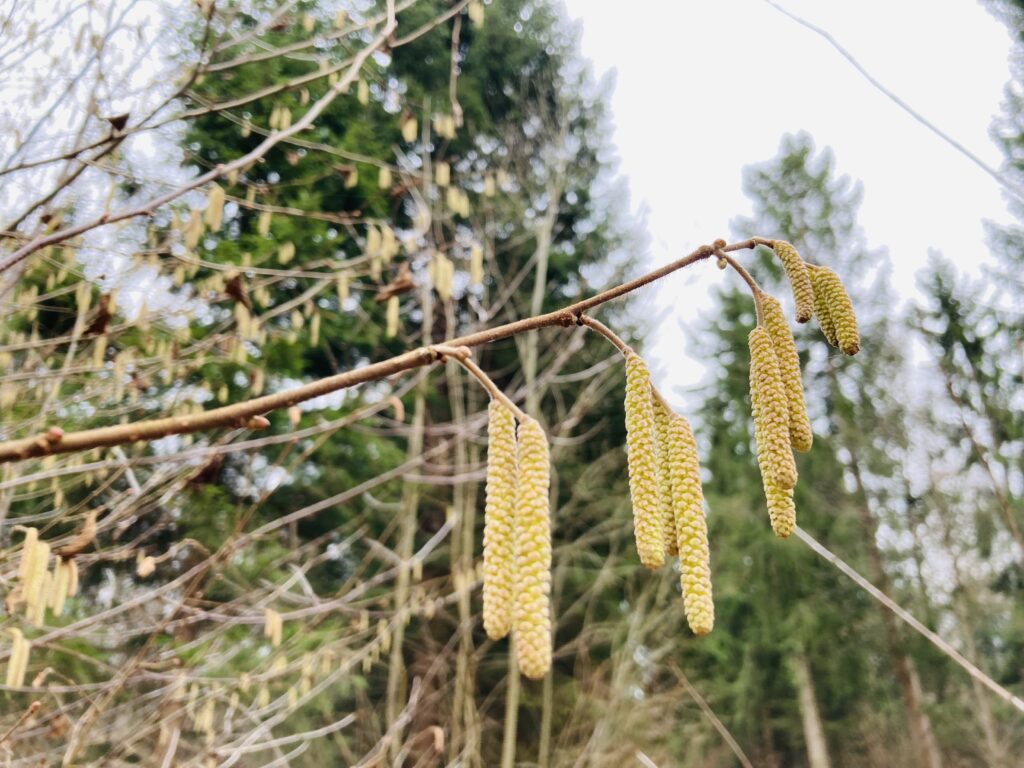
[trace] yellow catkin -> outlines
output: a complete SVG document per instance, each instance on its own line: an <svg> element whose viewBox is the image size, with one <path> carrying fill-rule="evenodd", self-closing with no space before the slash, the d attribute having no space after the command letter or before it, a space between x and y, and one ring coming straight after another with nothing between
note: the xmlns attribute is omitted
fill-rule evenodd
<svg viewBox="0 0 1024 768"><path fill-rule="evenodd" d="M269 233L272 220L272 211L262 211L259 216L257 222L257 231L260 236L266 237Z"/></svg>
<svg viewBox="0 0 1024 768"><path fill-rule="evenodd" d="M762 295L762 303L765 325L771 337L784 387L788 405L790 442L793 449L802 452L810 451L813 439L813 435L805 404L799 357L793 336L779 302L772 296Z"/></svg>
<svg viewBox="0 0 1024 768"><path fill-rule="evenodd" d="M32 571L33 566L32 563L36 550L36 545L38 541L38 529L29 526L25 530L18 576L20 580L24 581Z"/></svg>
<svg viewBox="0 0 1024 768"><path fill-rule="evenodd" d="M626 355L626 374L625 421L627 433L627 460L631 500L633 509L635 540L642 565L652 569L660 567L665 563L665 546L659 495L656 446L656 432L649 372L643 360L632 351Z"/></svg>
<svg viewBox="0 0 1024 768"><path fill-rule="evenodd" d="M815 301L815 295L808 268L794 247L786 241L773 241L773 249L783 266L791 285L796 308L796 318L798 323L805 323L809 321L814 313Z"/></svg>
<svg viewBox="0 0 1024 768"><path fill-rule="evenodd" d="M68 590L70 575L70 571L63 559L58 558L54 571L53 584L51 591L50 607L54 616L59 616L63 614Z"/></svg>
<svg viewBox="0 0 1024 768"><path fill-rule="evenodd" d="M280 646L282 640L283 626L282 618L276 610L267 607L265 610L264 635L270 639L272 646L276 647Z"/></svg>
<svg viewBox="0 0 1024 768"><path fill-rule="evenodd" d="M435 182L438 187L444 188L449 186L450 182L450 165L446 162L438 162L435 166Z"/></svg>
<svg viewBox="0 0 1024 768"><path fill-rule="evenodd" d="M403 139L406 143L411 143L415 141L418 135L418 124L416 118L409 117L401 123L401 131Z"/></svg>
<svg viewBox="0 0 1024 768"><path fill-rule="evenodd" d="M685 418L672 412L668 426L669 466L672 479L672 505L675 519L674 524L680 561L680 579L686 617L691 630L698 635L705 635L712 630L714 623L714 609L711 579L709 545L700 474L697 446L691 427Z"/></svg>
<svg viewBox="0 0 1024 768"><path fill-rule="evenodd" d="M204 212L204 220L208 228L212 231L216 231L220 229L222 222L223 212L225 201L225 193L223 188L214 183L207 198L207 206Z"/></svg>
<svg viewBox="0 0 1024 768"><path fill-rule="evenodd" d="M828 267L819 266L811 268L816 290L821 293L829 314L835 340L829 338L830 342L845 354L851 356L857 354L860 348L860 340L856 317L851 300L839 276Z"/></svg>
<svg viewBox="0 0 1024 768"><path fill-rule="evenodd" d="M779 538L786 538L791 535L796 524L796 512L792 489L782 489L773 484L767 477L763 476L763 482L770 522L773 531Z"/></svg>
<svg viewBox="0 0 1024 768"><path fill-rule="evenodd" d="M400 310L399 298L398 295L389 297L386 309L386 325L385 334L386 338L392 338L396 336L399 330Z"/></svg>
<svg viewBox="0 0 1024 768"><path fill-rule="evenodd" d="M15 627L10 630L13 640L9 658L6 679L6 686L15 688L23 686L26 673L29 653L31 645L23 636L21 631Z"/></svg>
<svg viewBox="0 0 1024 768"><path fill-rule="evenodd" d="M484 278L484 251L481 245L474 243L470 249L470 279L472 284L477 285L482 285Z"/></svg>
<svg viewBox="0 0 1024 768"><path fill-rule="evenodd" d="M808 264L808 268L815 294L815 311L821 331L830 345L838 347L838 341L835 326L829 305L826 298L826 290L822 280L822 274L819 267Z"/></svg>
<svg viewBox="0 0 1024 768"><path fill-rule="evenodd" d="M513 542L517 473L515 422L512 412L497 400L492 400L489 407L488 442L484 538L483 587L483 624L488 636L495 640L502 638L511 630L515 580Z"/></svg>
<svg viewBox="0 0 1024 768"><path fill-rule="evenodd" d="M551 539L549 497L550 474L548 442L542 427L535 419L528 417L520 423L518 431L518 487L514 525L515 583L514 635L517 660L520 669L527 678L540 679L551 667L552 646L550 608L551 566Z"/></svg>
<svg viewBox="0 0 1024 768"><path fill-rule="evenodd" d="M653 403L657 442L658 470L658 483L663 535L666 555L672 556L678 553L672 493L672 474L671 470L672 450L669 433L671 415L669 410L659 398L655 397Z"/></svg>
<svg viewBox="0 0 1024 768"><path fill-rule="evenodd" d="M767 475L776 486L785 489L793 489L797 480L797 472L790 442L788 403L771 337L767 329L759 325L750 332L748 339L751 357L750 368L750 383L758 458L762 473Z"/></svg>
<svg viewBox="0 0 1024 768"><path fill-rule="evenodd" d="M41 615L38 610L40 606L45 607L44 599L50 547L46 542L39 541L35 544L32 559L32 567L23 583L23 587L27 610L27 614L31 619L36 618L40 619L35 623L41 623Z"/></svg>
<svg viewBox="0 0 1024 768"><path fill-rule="evenodd" d="M68 572L68 577L67 596L70 597L77 595L79 587L79 573L77 561L73 558L65 562Z"/></svg>

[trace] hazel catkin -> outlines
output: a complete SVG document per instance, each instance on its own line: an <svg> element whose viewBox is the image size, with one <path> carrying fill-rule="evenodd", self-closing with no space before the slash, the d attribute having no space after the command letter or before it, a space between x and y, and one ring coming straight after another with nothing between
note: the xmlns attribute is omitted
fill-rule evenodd
<svg viewBox="0 0 1024 768"><path fill-rule="evenodd" d="M751 355L750 370L750 382L753 416L758 459L761 470L778 488L791 489L796 485L797 473L789 437L789 409L777 359L770 334L765 327L758 325L749 333L748 340Z"/></svg>
<svg viewBox="0 0 1024 768"><path fill-rule="evenodd" d="M776 239L773 243L773 250L781 262L790 282L796 307L796 318L798 323L807 323L813 315L815 304L815 294L807 266L799 255L796 249L790 243Z"/></svg>
<svg viewBox="0 0 1024 768"><path fill-rule="evenodd" d="M672 493L673 481L671 465L673 454L670 438L670 421L673 415L660 398L654 397L652 401L655 424L659 497L662 528L666 555L675 556L678 551Z"/></svg>
<svg viewBox="0 0 1024 768"><path fill-rule="evenodd" d="M815 292L815 314L818 320L819 326L828 343L833 346L838 346L838 340L836 336L835 327L827 300L824 287L820 281L820 274L816 265L808 265L808 269Z"/></svg>
<svg viewBox="0 0 1024 768"><path fill-rule="evenodd" d="M816 292L822 295L823 303L827 306L834 338L829 338L829 342L840 349L843 353L849 356L856 355L860 348L860 340L856 317L851 300L839 276L830 267L816 266L811 269ZM826 331L826 337L830 336Z"/></svg>
<svg viewBox="0 0 1024 768"><path fill-rule="evenodd" d="M512 412L496 399L489 404L488 443L484 538L483 583L483 624L489 638L496 640L506 636L511 629L514 593L514 565L513 538L516 497L517 468L515 422Z"/></svg>
<svg viewBox="0 0 1024 768"><path fill-rule="evenodd" d="M659 496L654 416L651 387L648 369L642 358L631 351L626 356L625 422L627 433L627 462L637 550L642 564L649 568L659 568L665 563L665 547Z"/></svg>
<svg viewBox="0 0 1024 768"><path fill-rule="evenodd" d="M762 305L765 325L771 338L786 395L789 418L789 430L791 446L795 451L806 452L812 447L813 435L805 404L799 357L793 336L779 302L772 296L762 295Z"/></svg>
<svg viewBox="0 0 1024 768"><path fill-rule="evenodd" d="M781 538L788 538L792 533L796 524L796 512L792 489L782 489L773 484L768 476L763 476L763 484L771 527L774 533Z"/></svg>
<svg viewBox="0 0 1024 768"><path fill-rule="evenodd" d="M520 423L518 431L518 487L515 511L515 594L514 627L516 655L520 670L527 678L540 679L550 670L552 651L550 607L551 570L551 539L549 497L550 474L548 441L542 427L535 419L528 417Z"/></svg>
<svg viewBox="0 0 1024 768"><path fill-rule="evenodd" d="M689 423L681 415L671 413L668 426L669 464L672 480L672 505L675 519L674 524L680 561L680 579L686 617L691 630L698 635L704 635L712 630L714 622L714 610L710 569L710 556L696 441Z"/></svg>

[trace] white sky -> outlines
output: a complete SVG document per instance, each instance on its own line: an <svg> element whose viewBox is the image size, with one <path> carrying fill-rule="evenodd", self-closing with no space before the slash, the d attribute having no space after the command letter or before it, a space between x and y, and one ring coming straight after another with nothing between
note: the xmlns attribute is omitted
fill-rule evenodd
<svg viewBox="0 0 1024 768"><path fill-rule="evenodd" d="M742 167L774 157L783 133L806 130L819 147L833 147L838 171L864 182L864 198L860 219L871 245L888 247L896 290L904 300L914 297L916 272L926 265L929 248L938 248L971 273L988 258L981 221L1009 218L996 181L910 117L857 73L826 41L759 0L725 0L718 2L635 0L627 4L605 0L565 0L570 18L582 20L582 49L599 76L612 69L618 73L611 106L621 173L628 178L633 207L648 210L649 264L663 264L717 237L728 237L731 217L751 211L742 189ZM780 0L783 7L826 29L873 75L923 115L992 166L998 167L1002 156L987 134L1007 80L1010 39L1005 27L976 3L926 0L827 2ZM664 280L656 291L660 307L670 309L647 344L667 391L701 381L704 367L686 356L686 332L699 329L698 313L711 307L705 298L723 276L711 263Z"/></svg>

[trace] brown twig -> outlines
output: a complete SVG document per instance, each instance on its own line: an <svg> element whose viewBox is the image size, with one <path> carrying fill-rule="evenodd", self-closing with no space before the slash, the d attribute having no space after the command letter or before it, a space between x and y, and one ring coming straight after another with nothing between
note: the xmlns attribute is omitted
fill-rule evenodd
<svg viewBox="0 0 1024 768"><path fill-rule="evenodd" d="M50 431L40 435L0 443L0 463L48 455L75 452L100 447L151 440L173 434L184 434L231 426L251 428L268 425L263 415L327 394L368 382L382 379L437 362L437 354L429 347L421 347L386 360L305 384L295 388L191 415L172 417L60 434ZM704 245L682 258L649 273L561 309L476 332L444 342L449 347L475 347L529 331L554 326L568 327L576 324L586 311L629 293L715 254L715 247ZM769 242L763 238L752 238L722 247L723 252L747 249Z"/></svg>
<svg viewBox="0 0 1024 768"><path fill-rule="evenodd" d="M588 327L596 331L607 339L625 356L629 355L633 350L621 338L605 325L599 321L587 315L581 314L578 319L578 323Z"/></svg>
<svg viewBox="0 0 1024 768"><path fill-rule="evenodd" d="M726 253L724 248L716 247L715 251L715 255L726 262L747 284L750 288L754 300L755 306L756 320L758 325L763 325L762 291L756 281L745 268L741 265L732 257ZM772 241L768 241L768 243L757 243L760 244L768 244ZM719 244L725 241L718 241Z"/></svg>
<svg viewBox="0 0 1024 768"><path fill-rule="evenodd" d="M4 746L19 727L42 707L40 700L34 700L29 706L0 738L0 746Z"/></svg>

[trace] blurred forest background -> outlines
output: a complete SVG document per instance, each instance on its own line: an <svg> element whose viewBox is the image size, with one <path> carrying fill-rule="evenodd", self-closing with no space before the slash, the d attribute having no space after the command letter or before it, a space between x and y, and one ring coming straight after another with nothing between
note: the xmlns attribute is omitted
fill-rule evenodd
<svg viewBox="0 0 1024 768"><path fill-rule="evenodd" d="M30 644L26 676L0 686L0 747L6 765L824 766L1017 766L1024 751L1024 714L800 540L772 536L752 449L746 336L755 319L745 287L707 262L699 265L718 308L692 331L691 352L710 362L701 391L665 393L695 424L704 475L718 626L700 639L685 626L676 569L642 570L634 548L625 462L621 355L584 327L543 329L476 348L476 362L547 431L552 447L554 667L543 681L519 680L506 641L490 642L481 628L479 586L488 393L452 361L270 412L269 422L0 464L0 659L7 670L20 637ZM0 440L200 412L338 373L420 346L558 308L641 274L644 239L614 168L605 85L594 81L559 6L546 0L359 0L200 0L2 3L0 177ZM968 285L952 261L935 254L915 305L900 311L883 255L868 248L857 220L861 190L807 134L782 136L776 158L753 158L744 181L754 214L697 237L781 237L843 276L860 317L863 351L846 359L807 327L797 333L816 445L798 459L800 525L1005 690L1024 697L1024 228L991 228L996 268ZM40 616L27 617L16 585L26 527L57 551L85 531L77 594ZM1003 111L992 131L1006 158L1000 173L1010 190L1024 188L1024 2L990 0L1017 43ZM654 328L639 292L595 312L639 350ZM743 260L767 290L790 302L778 264L760 250Z"/></svg>

